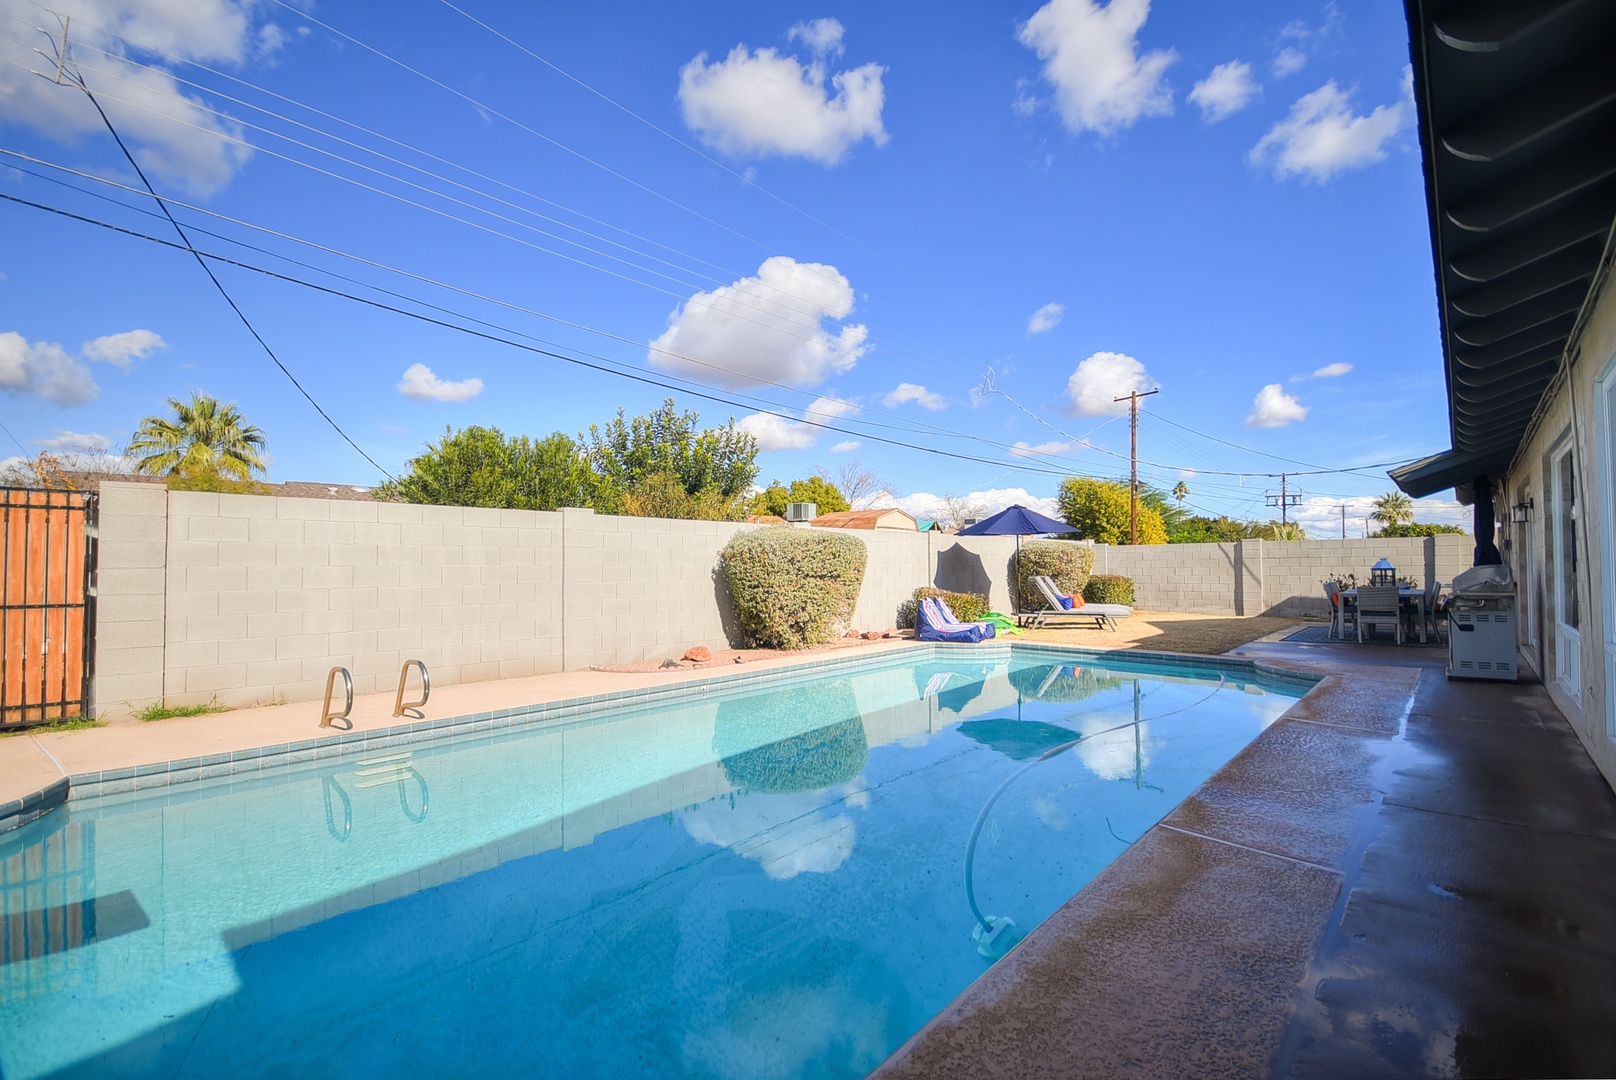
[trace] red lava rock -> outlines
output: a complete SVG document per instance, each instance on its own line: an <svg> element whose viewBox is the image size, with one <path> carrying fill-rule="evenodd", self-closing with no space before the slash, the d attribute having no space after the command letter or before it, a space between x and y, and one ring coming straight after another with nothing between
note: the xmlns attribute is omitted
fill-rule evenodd
<svg viewBox="0 0 1616 1080"><path fill-rule="evenodd" d="M877 640L884 636L882 631L870 631L864 633L861 635L864 640Z"/></svg>
<svg viewBox="0 0 1616 1080"><path fill-rule="evenodd" d="M682 659L695 662L706 662L712 660L712 653L707 647L701 646L697 646L690 649L683 655Z"/></svg>

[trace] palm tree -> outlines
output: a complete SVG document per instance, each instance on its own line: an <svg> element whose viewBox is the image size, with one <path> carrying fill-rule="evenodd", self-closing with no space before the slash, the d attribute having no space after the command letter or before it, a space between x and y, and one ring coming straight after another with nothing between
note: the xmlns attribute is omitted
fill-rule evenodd
<svg viewBox="0 0 1616 1080"><path fill-rule="evenodd" d="M1186 482L1181 479L1173 489L1172 493L1174 498L1181 504L1190 492Z"/></svg>
<svg viewBox="0 0 1616 1080"><path fill-rule="evenodd" d="M1400 491L1391 491L1375 500L1372 518L1388 528L1413 522L1415 515L1411 499Z"/></svg>
<svg viewBox="0 0 1616 1080"><path fill-rule="evenodd" d="M259 428L246 424L233 403L223 403L212 397L193 391L188 403L172 398L167 400L175 415L171 418L149 416L142 420L128 446L127 453L136 459L135 472L151 475L219 475L245 481L255 472L266 472L262 456L266 438Z"/></svg>

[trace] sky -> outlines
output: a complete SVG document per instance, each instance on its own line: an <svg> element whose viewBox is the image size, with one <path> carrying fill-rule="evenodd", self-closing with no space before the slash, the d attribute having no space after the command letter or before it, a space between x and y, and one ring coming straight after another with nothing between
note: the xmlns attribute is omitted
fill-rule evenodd
<svg viewBox="0 0 1616 1080"><path fill-rule="evenodd" d="M1385 469L1450 446L1432 266L1402 12L1384 2L1071 0L958 6L737 3L532 5L486 0L0 0L0 338L0 455L118 451L143 419L196 390L229 401L266 434L271 478L374 486L450 429L477 424L537 437L653 410L668 396L712 426L734 420L759 439L762 484L859 464L888 482L895 503L923 516L949 496L991 511L1017 501L1048 511L1064 476L1128 476L1127 394L1140 391L1140 479L1167 491L1183 481L1189 511L1268 521L1283 486L1312 536L1361 535L1374 497L1393 489ZM1464 509L1442 497L1417 503L1420 520L1465 523Z"/></svg>

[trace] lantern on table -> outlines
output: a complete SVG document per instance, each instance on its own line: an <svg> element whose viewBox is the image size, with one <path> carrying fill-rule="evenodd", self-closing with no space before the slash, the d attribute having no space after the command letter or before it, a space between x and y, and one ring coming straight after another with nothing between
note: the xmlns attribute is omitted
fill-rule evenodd
<svg viewBox="0 0 1616 1080"><path fill-rule="evenodd" d="M1370 580L1370 586L1397 586L1397 572L1395 567L1387 558L1382 558L1371 567Z"/></svg>

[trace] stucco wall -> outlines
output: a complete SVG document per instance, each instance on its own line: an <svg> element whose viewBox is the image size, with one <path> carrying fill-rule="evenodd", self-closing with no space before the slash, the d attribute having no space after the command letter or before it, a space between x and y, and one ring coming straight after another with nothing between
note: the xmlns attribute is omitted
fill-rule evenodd
<svg viewBox="0 0 1616 1080"><path fill-rule="evenodd" d="M1519 633L1523 655L1538 669L1553 699L1571 721L1592 758L1612 785L1616 787L1616 723L1611 714L1612 673L1606 643L1616 637L1610 585L1613 556L1613 509L1616 493L1601 489L1616 463L1600 464L1600 425L1596 385L1616 367L1616 291L1608 279L1576 345L1576 359L1541 411L1534 428L1508 474L1505 494L1497 497L1501 519L1508 521L1507 507L1530 500L1533 506L1531 522L1505 524L1505 557L1513 566L1522 589ZM1568 437L1572 444L1576 486L1579 623L1576 653L1580 675L1575 686L1562 681L1546 553L1552 532L1550 491L1545 487L1545 463Z"/></svg>

